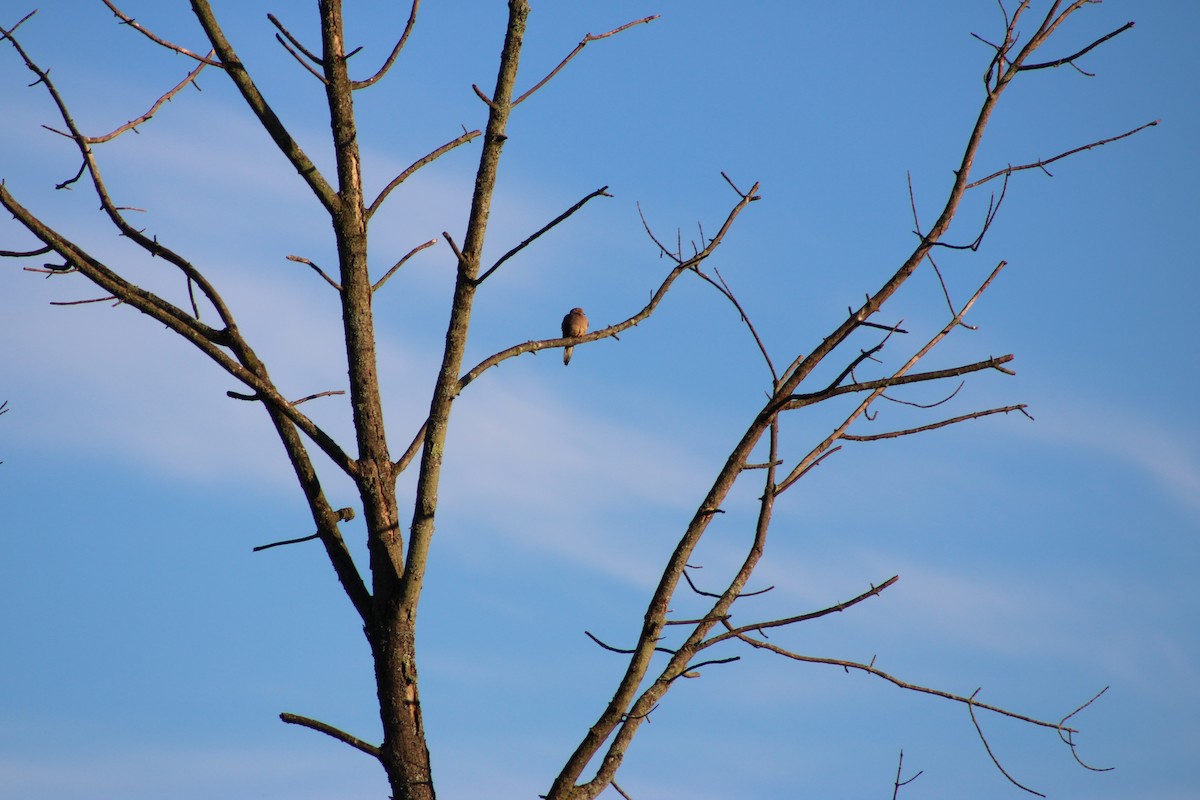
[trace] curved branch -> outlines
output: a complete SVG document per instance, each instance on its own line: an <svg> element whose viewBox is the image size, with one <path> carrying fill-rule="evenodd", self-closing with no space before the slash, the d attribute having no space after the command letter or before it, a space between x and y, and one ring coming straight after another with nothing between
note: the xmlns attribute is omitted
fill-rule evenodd
<svg viewBox="0 0 1200 800"><path fill-rule="evenodd" d="M843 434L840 438L847 441L867 442L900 437L924 432L937 429L962 422L1000 413L1020 412L1030 419L1034 419L1024 410L1028 407L1024 404L1019 404L974 412L926 425L913 428L870 435L861 435Z"/></svg>
<svg viewBox="0 0 1200 800"><path fill-rule="evenodd" d="M714 273L718 280L714 280L696 268L696 273L730 301L737 311L742 321L746 325L756 344L771 374L773 387L778 384L778 375L766 347L746 312L734 295L728 284L718 270L714 269Z"/></svg>
<svg viewBox="0 0 1200 800"><path fill-rule="evenodd" d="M200 73L210 63L202 62L174 87L158 99L147 112L136 119L128 122L106 135L93 137L86 137L85 141L91 144L103 143L111 140L123 133L151 119L162 105L170 100L185 87L194 82Z"/></svg>
<svg viewBox="0 0 1200 800"><path fill-rule="evenodd" d="M546 76L512 102L512 106L518 105L546 84L568 64L573 58L577 56L588 43L610 37L636 25L648 23L658 19L660 15L653 15L632 21L605 33L597 35L587 34L569 54Z"/></svg>
<svg viewBox="0 0 1200 800"><path fill-rule="evenodd" d="M758 189L757 182L750 195L742 196L729 213L718 232L709 242L706 247L691 258L681 261L670 271L646 305L636 313L622 321L579 337L561 337L543 340L532 340L508 348L485 359L459 378L456 394L486 370L516 356L545 349L585 343L615 337L626 329L637 325L651 315L662 301L675 280L686 271L693 270L708 257L718 247L740 213L751 203L759 198L752 193Z"/></svg>
<svg viewBox="0 0 1200 800"><path fill-rule="evenodd" d="M379 81L390 69L406 43L414 27L420 0L413 0L409 17L404 30L401 36L388 57L378 71L368 79L351 82L351 89L356 90L365 88Z"/></svg>
<svg viewBox="0 0 1200 800"><path fill-rule="evenodd" d="M224 65L220 61L216 61L193 52L159 37L120 10L111 0L102 0L107 7L125 24L136 30L154 42L168 49L195 59L205 64L223 69Z"/></svg>
<svg viewBox="0 0 1200 800"><path fill-rule="evenodd" d="M1025 791L1036 796L1045 798L1046 795L1023 785L1010 775L1000 763L991 748L974 713L974 699L981 689L977 689L966 702L972 722L989 757L997 768L1012 784Z"/></svg>

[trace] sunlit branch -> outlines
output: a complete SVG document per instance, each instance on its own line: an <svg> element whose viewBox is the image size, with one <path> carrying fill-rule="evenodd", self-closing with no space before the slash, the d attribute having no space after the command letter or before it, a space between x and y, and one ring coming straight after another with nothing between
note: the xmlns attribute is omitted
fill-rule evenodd
<svg viewBox="0 0 1200 800"><path fill-rule="evenodd" d="M285 712L280 714L280 718L283 722L309 728L327 735L376 758L380 757L379 748L364 741L352 735L325 723L314 719L290 713Z"/></svg>
<svg viewBox="0 0 1200 800"><path fill-rule="evenodd" d="M565 57L551 72L524 93L512 101L511 105L515 107L541 88L565 67L572 59L578 55L589 42L596 41L610 37L636 25L648 23L659 18L660 15L653 15L632 21L605 33L597 35L587 34L579 43L572 52Z"/></svg>
<svg viewBox="0 0 1200 800"><path fill-rule="evenodd" d="M400 259L376 282L372 286L372 291L378 291L390 277L394 274L410 259L418 253L436 244L438 240L435 238L413 248Z"/></svg>
<svg viewBox="0 0 1200 800"><path fill-rule="evenodd" d="M171 99L186 86L193 83L200 73L210 63L202 62L174 87L156 101L149 110L139 117L119 127L110 133L102 136L85 137L85 141L91 144L103 143L111 140L123 133L151 119L163 105Z"/></svg>
<svg viewBox="0 0 1200 800"><path fill-rule="evenodd" d="M159 45L202 62L208 65L220 68L225 66L220 62L193 52L159 37L120 10L111 0L102 0L107 7L125 24L136 30Z"/></svg>
<svg viewBox="0 0 1200 800"><path fill-rule="evenodd" d="M462 133L463 134L450 141L415 162L393 179L380 193L367 209L367 217L370 218L378 209L386 197L397 187L420 168L433 161L445 153L479 136L481 132L477 130Z"/></svg>
<svg viewBox="0 0 1200 800"><path fill-rule="evenodd" d="M289 255L284 258L290 261L307 265L336 290L340 292L342 288L340 284L331 277L318 265L309 259L295 255Z"/></svg>
<svg viewBox="0 0 1200 800"><path fill-rule="evenodd" d="M378 71L368 79L351 82L351 89L356 90L368 87L381 79L390 69L405 45L414 27L418 11L420 0L413 0L409 17L403 32L390 54Z"/></svg>
<svg viewBox="0 0 1200 800"><path fill-rule="evenodd" d="M192 9L231 79L250 109L281 152L290 162L328 212L337 214L341 201L335 189L331 186L289 132L267 102L229 42L214 15L208 0L192 0Z"/></svg>
<svg viewBox="0 0 1200 800"><path fill-rule="evenodd" d="M1010 166L986 176L967 185L967 189L973 188L1001 176L1007 176L1015 172L1029 169L1038 168L1045 170L1046 166L1066 157L1120 140L1133 135L1145 129L1159 124L1160 120L1154 120L1122 134L1090 143L1064 152L1050 158L1017 166Z"/></svg>

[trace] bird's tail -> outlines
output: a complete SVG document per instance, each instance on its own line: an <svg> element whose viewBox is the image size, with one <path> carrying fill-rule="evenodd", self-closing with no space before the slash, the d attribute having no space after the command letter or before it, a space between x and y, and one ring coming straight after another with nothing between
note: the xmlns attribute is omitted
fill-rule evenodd
<svg viewBox="0 0 1200 800"><path fill-rule="evenodd" d="M563 361L564 365L569 365L573 352L573 346L568 346L564 348L563 357Z"/></svg>

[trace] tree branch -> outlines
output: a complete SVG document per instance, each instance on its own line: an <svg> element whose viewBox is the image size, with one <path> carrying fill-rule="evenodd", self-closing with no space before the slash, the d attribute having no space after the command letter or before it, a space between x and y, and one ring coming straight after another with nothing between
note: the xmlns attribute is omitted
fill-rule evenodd
<svg viewBox="0 0 1200 800"><path fill-rule="evenodd" d="M1043 169L1048 165L1066 157L1120 140L1133 135L1147 128L1157 126L1161 120L1154 120L1124 133L1068 150L1053 157L1017 166L1011 166L993 173L969 184L965 188L970 189L1002 176L1006 177L1014 172L1036 168Z"/></svg>
<svg viewBox="0 0 1200 800"><path fill-rule="evenodd" d="M980 690L978 688L967 701L968 710L973 724L988 755L998 769L1012 784L1025 791L1039 797L1046 797L1046 795L1029 788L1020 783L1009 774L1000 763L991 748L974 713L974 699Z"/></svg>
<svg viewBox="0 0 1200 800"><path fill-rule="evenodd" d="M157 100L148 111L136 119L128 122L106 135L93 137L86 137L85 141L91 144L103 143L111 140L123 133L151 119L157 112L161 106L170 100L186 86L193 83L201 72L209 63L203 61L180 82Z"/></svg>
<svg viewBox="0 0 1200 800"><path fill-rule="evenodd" d="M589 194L506 253L487 270L477 278L476 283L480 284L498 269L501 265L548 231L568 218L581 208L592 199L599 196L612 197L607 191L608 187L604 186Z"/></svg>
<svg viewBox="0 0 1200 800"><path fill-rule="evenodd" d="M653 15L632 21L600 35L587 34L579 43L572 52L567 55L552 71L512 102L512 106L518 105L546 84L557 74L575 57L579 54L588 43L610 37L636 25L645 24L659 18L660 15Z"/></svg>
<svg viewBox="0 0 1200 800"><path fill-rule="evenodd" d="M731 638L737 637L744 633L756 631L761 633L764 629L785 626L807 621L843 611L865 600L880 594L899 580L899 576L894 576L878 586L872 585L871 589L849 600L818 611L795 616L734 627L725 619L719 620L728 630L701 643L700 648L704 649Z"/></svg>
<svg viewBox="0 0 1200 800"><path fill-rule="evenodd" d="M948 426L961 422L999 413L1008 413L1014 411L1019 411L1029 418L1034 419L1024 410L1028 407L1024 404L1019 404L974 412L926 425L913 428L872 435L862 435L842 434L841 440L863 442L887 439L920 433Z"/></svg>
<svg viewBox="0 0 1200 800"><path fill-rule="evenodd" d="M1077 52L1067 57L1047 62L1023 65L1020 69L1025 71L1056 67L1066 64L1072 64L1077 59L1103 43L1125 31L1134 27L1135 23L1130 21L1106 35L1096 40Z"/></svg>
<svg viewBox="0 0 1200 800"><path fill-rule="evenodd" d="M463 134L438 148L415 162L402 172L385 187L367 209L367 217L370 218L378 209L386 197L397 187L420 168L433 161L448 151L472 140L480 135L480 131L474 130Z"/></svg>
<svg viewBox="0 0 1200 800"><path fill-rule="evenodd" d="M413 0L409 17L403 32L390 54L378 71L368 79L351 82L351 89L356 90L368 87L381 79L389 71L408 39L414 27L420 0Z"/></svg>
<svg viewBox="0 0 1200 800"><path fill-rule="evenodd" d="M708 258L721 243L737 217L749 204L757 200L757 196L743 196L732 208L721 227L705 248L689 259L681 261L670 271L646 305L636 313L622 321L579 337L561 337L543 340L532 340L508 348L485 359L463 375L458 382L456 394L464 388L485 371L510 358L540 350L590 342L613 337L648 318L657 308L676 279L686 271L694 268Z"/></svg>
<svg viewBox="0 0 1200 800"><path fill-rule="evenodd" d="M391 276L396 272L412 257L421 251L436 244L438 240L435 238L413 248L398 261L376 282L372 286L372 292L378 291Z"/></svg>
<svg viewBox="0 0 1200 800"><path fill-rule="evenodd" d="M841 667L847 671L856 670L878 677L902 689L943 698L966 705L981 708L1023 722L1040 727L1077 732L1075 729L1063 728L1057 723L1043 720L1008 710L1004 708L975 701L971 698L905 681L879 669L871 663L864 663L834 658L809 656L793 652L768 642L755 639L742 633L737 638L758 649L765 649L791 659L807 663L832 665Z"/></svg>
<svg viewBox="0 0 1200 800"><path fill-rule="evenodd" d="M336 191L329 184L292 136L267 102L224 34L212 11L209 0L192 0L193 11L209 39L227 73L249 107L278 148L310 188L329 213L336 213L340 206L340 200Z"/></svg>
<svg viewBox="0 0 1200 800"><path fill-rule="evenodd" d="M279 717L283 722L309 728L327 735L376 758L380 757L379 748L328 724L314 719L287 712L282 712Z"/></svg>
<svg viewBox="0 0 1200 800"><path fill-rule="evenodd" d="M110 0L102 0L107 7L125 24L136 30L154 42L172 51L185 55L203 63L223 69L224 65L219 61L215 61L208 57L202 56L159 37L138 23L132 18L125 14Z"/></svg>

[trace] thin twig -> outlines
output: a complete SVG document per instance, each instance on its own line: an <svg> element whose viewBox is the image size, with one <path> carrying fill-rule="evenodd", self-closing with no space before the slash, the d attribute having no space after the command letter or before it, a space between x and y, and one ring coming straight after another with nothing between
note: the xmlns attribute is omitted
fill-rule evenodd
<svg viewBox="0 0 1200 800"><path fill-rule="evenodd" d="M839 613L870 598L880 594L899 580L897 575L877 586L872 585L871 589L851 599L818 611L795 616L734 627L726 620L721 620L728 630L705 641L700 647L705 648L734 637L740 637L743 633L761 632L765 629L790 625L819 618L835 613Z"/></svg>
<svg viewBox="0 0 1200 800"><path fill-rule="evenodd" d="M528 90L510 104L514 107L522 102L535 92L541 88L559 72L590 42L600 40L612 36L636 25L648 23L659 18L660 15L653 15L632 21L605 33L597 35L587 34L579 43L572 52L565 57L550 73Z"/></svg>
<svg viewBox="0 0 1200 800"><path fill-rule="evenodd" d="M1033 64L1022 65L1018 70L1025 71L1056 67L1070 63L1106 41L1133 27L1136 23L1131 21L1102 37L1070 56L1052 61Z"/></svg>
<svg viewBox="0 0 1200 800"><path fill-rule="evenodd" d="M1035 168L1044 169L1049 164L1080 152L1088 150L1129 137L1147 128L1158 125L1161 120L1154 120L1119 135L1096 141L1061 153L1051 158L1017 166L1010 166L968 184L965 188L970 189L1001 176L1007 176L1015 172Z"/></svg>
<svg viewBox="0 0 1200 800"><path fill-rule="evenodd" d="M1046 795L1023 785L1010 775L1000 763L991 748L973 711L975 698L981 689L977 689L967 700L967 705L972 722L987 753L997 768L1012 784L1029 793L1044 798Z"/></svg>
<svg viewBox="0 0 1200 800"><path fill-rule="evenodd" d="M773 386L778 383L778 375L766 347L745 310L734 295L727 282L717 269L713 270L719 282L715 281L704 273L697 267L695 273L715 288L730 301L738 312L742 321L746 325L754 340L772 376Z"/></svg>
<svg viewBox="0 0 1200 800"><path fill-rule="evenodd" d="M1057 723L1042 720L988 704L977 702L970 698L933 688L907 682L876 667L871 663L864 663L835 658L808 656L790 651L768 642L755 639L744 634L737 635L739 639L754 647L767 650L800 662L836 666L848 671L852 670L864 672L880 678L902 689L939 697L986 710L1039 727L1077 732L1073 729L1062 727Z"/></svg>
<svg viewBox="0 0 1200 800"><path fill-rule="evenodd" d="M988 415L1018 411L1024 412L1026 404L1019 404L970 413L919 427L878 434L864 435L843 434L840 438L849 441L867 442L893 438L920 433L944 427L965 421L981 418Z"/></svg>
<svg viewBox="0 0 1200 800"><path fill-rule="evenodd" d="M252 551L257 552L280 546L298 543L320 538L322 533L318 532L313 534L298 538L279 541L264 545L253 547ZM346 507L337 510L337 520L341 522L349 521L354 519L356 514L353 508ZM250 399L252 398L239 397L236 399ZM231 391L226 393L233 396Z"/></svg>
<svg viewBox="0 0 1200 800"><path fill-rule="evenodd" d="M259 552L268 549L280 546L293 544L313 540L320 538L319 532L306 536L293 539L279 541L259 546L252 547L252 552Z"/></svg>
<svg viewBox="0 0 1200 800"><path fill-rule="evenodd" d="M480 135L480 130L467 131L461 135L441 146L415 162L403 171L386 186L375 199L367 210L368 219L376 212L386 197L397 187L420 168L433 161L450 150L462 144L469 142Z"/></svg>
<svg viewBox="0 0 1200 800"><path fill-rule="evenodd" d="M351 89L356 90L368 87L378 81L389 71L408 39L414 27L420 0L413 0L409 17L404 30L398 41L380 69L371 78L351 82Z"/></svg>
<svg viewBox="0 0 1200 800"><path fill-rule="evenodd" d="M372 292L378 291L391 276L396 272L412 257L421 251L436 244L438 240L435 238L413 248L385 273L372 287Z"/></svg>
<svg viewBox="0 0 1200 800"><path fill-rule="evenodd" d="M334 396L343 395L347 392L343 390L327 390L321 392L315 393L299 399L291 401L290 405L297 406L303 403L316 399L329 396Z"/></svg>
<svg viewBox="0 0 1200 800"><path fill-rule="evenodd" d="M1067 720L1074 716L1097 700L1102 695L1110 688L1106 686L1091 698L1070 713L1063 717L1059 724L1060 726L1059 735L1063 742L1068 745L1074 759L1083 767L1088 770L1097 772L1112 771L1113 767L1100 768L1090 765L1083 761L1078 754L1072 735L1073 731L1064 727Z"/></svg>
<svg viewBox="0 0 1200 800"><path fill-rule="evenodd" d="M929 403L920 403L892 397L886 394L882 394L880 398L898 404L926 410L937 407L948 402L956 396L961 390L965 384L965 380L960 382L950 394L939 400Z"/></svg>
<svg viewBox="0 0 1200 800"><path fill-rule="evenodd" d="M111 140L123 133L151 119L164 104L170 100L187 85L193 83L203 69L209 66L208 62L202 62L174 87L163 95L152 105L150 109L139 117L119 127L113 131L103 136L85 137L85 141L91 144L103 143ZM210 49L209 56L214 53Z"/></svg>
<svg viewBox="0 0 1200 800"><path fill-rule="evenodd" d="M324 84L328 85L328 79L300 56L288 43L281 35L277 33L275 38L286 51L307 71L313 76Z"/></svg>
<svg viewBox="0 0 1200 800"><path fill-rule="evenodd" d="M584 634L599 646L608 651L623 654L632 654L636 650L618 648L607 644L585 629ZM673 655L676 651L665 647L655 647L655 651L671 654Z"/></svg>
<svg viewBox="0 0 1200 800"><path fill-rule="evenodd" d="M0 257L11 258L33 257L46 254L52 250L50 246L45 246L34 250L26 251L12 251L0 250Z"/></svg>
<svg viewBox="0 0 1200 800"><path fill-rule="evenodd" d="M102 0L105 4L124 24L128 25L156 43L166 48L190 57L209 65L224 69L224 65L219 61L198 54L159 37L138 23L115 6L111 0Z"/></svg>
<svg viewBox="0 0 1200 800"><path fill-rule="evenodd" d="M607 191L608 186L603 186L587 195L502 256L488 269L476 279L476 285L480 284L499 268L504 262L508 260L548 231L568 218L581 208L592 199L599 196L612 197Z"/></svg>
<svg viewBox="0 0 1200 800"><path fill-rule="evenodd" d="M699 589L690 577L689 574L685 568L682 574L692 591L698 595L714 598L719 598L724 595L706 591ZM776 586L772 585L761 590L757 590L752 592L741 592L736 595L738 599L746 597L761 595L773 590ZM692 622L710 621L708 620L718 621L725 616L718 616L716 617L707 617ZM677 622L665 624L681 624Z"/></svg>
<svg viewBox="0 0 1200 800"><path fill-rule="evenodd" d="M624 791L615 781L610 781L610 785L619 793L624 800L632 800L631 796Z"/></svg>
<svg viewBox="0 0 1200 800"><path fill-rule="evenodd" d="M381 757L379 748L328 724L317 720L283 711L279 716L283 722L309 728L325 734L376 758Z"/></svg>
<svg viewBox="0 0 1200 800"><path fill-rule="evenodd" d="M338 282L333 279L320 267L312 261L306 258L295 255L289 255L285 257L287 260L307 265L320 275L324 280L336 290L340 292L342 287Z"/></svg>
<svg viewBox="0 0 1200 800"><path fill-rule="evenodd" d="M117 302L113 305L119 305L122 301L111 295L110 296L74 301L50 301L48 305L64 306L81 305L116 300Z"/></svg>
<svg viewBox="0 0 1200 800"><path fill-rule="evenodd" d="M917 773L907 780L901 780L903 757L903 750L901 750L899 756L896 776L894 784L893 800L897 799L899 790L901 787L913 782L923 773L923 770L918 771Z"/></svg>
<svg viewBox="0 0 1200 800"><path fill-rule="evenodd" d="M303 45L272 13L268 13L267 18L290 43L313 63L318 66L323 66L323 59L312 52Z"/></svg>

